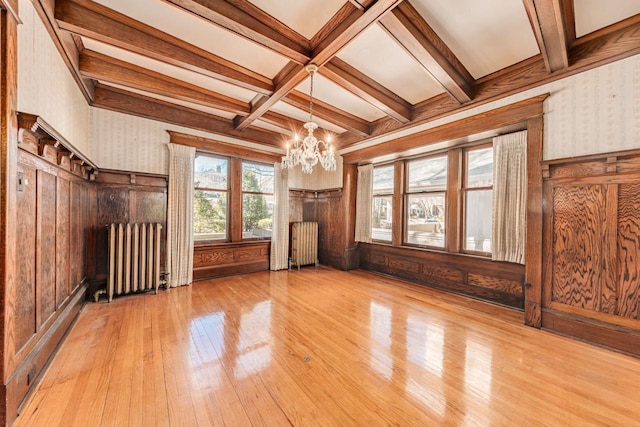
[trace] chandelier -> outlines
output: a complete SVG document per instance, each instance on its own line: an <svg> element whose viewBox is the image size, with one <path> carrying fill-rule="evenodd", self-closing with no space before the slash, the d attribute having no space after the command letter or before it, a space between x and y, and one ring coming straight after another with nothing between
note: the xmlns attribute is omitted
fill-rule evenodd
<svg viewBox="0 0 640 427"><path fill-rule="evenodd" d="M286 152L286 156L282 156L282 168L293 168L299 164L303 173L312 174L313 167L319 162L326 171L336 171L336 162L334 152L329 140L326 142L319 140L314 136L314 131L319 127L313 120L313 78L319 67L313 63L306 66L306 70L310 75L310 94L309 121L302 126L309 132L301 141L297 133L296 133L293 140L287 143ZM320 145L324 149L320 152Z"/></svg>

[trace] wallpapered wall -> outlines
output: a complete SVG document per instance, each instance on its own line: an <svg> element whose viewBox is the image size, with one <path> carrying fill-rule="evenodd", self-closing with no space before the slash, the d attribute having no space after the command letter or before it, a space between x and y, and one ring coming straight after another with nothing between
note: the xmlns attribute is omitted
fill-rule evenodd
<svg viewBox="0 0 640 427"><path fill-rule="evenodd" d="M84 155L93 160L90 150L89 125L88 127L89 106L58 52L46 29L29 0L19 0L19 13L23 24L18 26L18 111L39 115Z"/></svg>

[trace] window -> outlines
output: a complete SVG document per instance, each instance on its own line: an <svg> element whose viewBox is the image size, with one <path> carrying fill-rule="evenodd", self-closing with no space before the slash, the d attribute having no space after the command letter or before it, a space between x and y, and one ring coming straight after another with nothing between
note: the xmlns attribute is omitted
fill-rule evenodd
<svg viewBox="0 0 640 427"><path fill-rule="evenodd" d="M198 155L194 162L194 185L193 216L193 224L194 240L200 240L227 239L228 185L228 159L210 156Z"/></svg>
<svg viewBox="0 0 640 427"><path fill-rule="evenodd" d="M273 208L274 200L273 192L274 184L274 167L269 165L246 162L242 162L242 238L267 238L271 237Z"/></svg>
<svg viewBox="0 0 640 427"><path fill-rule="evenodd" d="M447 172L448 160L446 155L437 157L421 158L407 162L407 177L405 205L405 237L406 243L432 247L445 248L445 193L447 185Z"/></svg>
<svg viewBox="0 0 640 427"><path fill-rule="evenodd" d="M463 194L465 218L464 223L464 231L463 250L471 252L491 253L491 243L493 208L493 147L482 146L478 148L469 149L465 151L465 178L462 189Z"/></svg>
<svg viewBox="0 0 640 427"><path fill-rule="evenodd" d="M372 212L372 225L371 236L373 240L392 241L392 203L394 187L394 165L389 166L377 167L373 169L373 189Z"/></svg>

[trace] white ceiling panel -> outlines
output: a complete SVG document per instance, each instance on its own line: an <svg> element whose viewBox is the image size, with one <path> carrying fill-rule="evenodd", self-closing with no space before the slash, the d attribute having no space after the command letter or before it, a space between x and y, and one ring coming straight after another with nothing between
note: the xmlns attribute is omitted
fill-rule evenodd
<svg viewBox="0 0 640 427"><path fill-rule="evenodd" d="M322 69L314 77L314 99L319 99L337 108L348 112L367 121L373 121L386 116L385 114L370 104L322 76ZM295 89L309 95L310 87L310 79L308 78Z"/></svg>
<svg viewBox="0 0 640 427"><path fill-rule="evenodd" d="M398 48L398 44L378 26L374 24L339 53L338 57L412 104L415 104L445 91L405 50Z"/></svg>
<svg viewBox="0 0 640 427"><path fill-rule="evenodd" d="M207 113L227 119L232 119L236 116L232 113L208 107L186 101L155 94L148 92L131 88L124 86L107 82L99 82L105 85L121 89L141 95L179 105L189 108Z"/></svg>
<svg viewBox="0 0 640 427"><path fill-rule="evenodd" d="M101 43L91 39L83 38L83 43L86 48L147 69L187 82L218 93L223 95L230 96L248 103L255 97L256 93L240 87L211 78L207 76L178 67L121 49L117 47Z"/></svg>
<svg viewBox="0 0 640 427"><path fill-rule="evenodd" d="M285 101L279 101L270 109L273 111L294 118L303 122L307 122L309 119L309 111L304 111L284 102ZM314 121L323 129L339 134L346 130L329 122L314 116ZM298 130L302 131L303 129Z"/></svg>
<svg viewBox="0 0 640 427"><path fill-rule="evenodd" d="M576 27L576 37L580 37L587 34L632 16L636 14L640 13L640 0L574 0L574 4Z"/></svg>
<svg viewBox="0 0 640 427"><path fill-rule="evenodd" d="M162 1L152 0L95 0L99 3L185 41L270 78L274 77L288 62L285 58L257 44L235 35Z"/></svg>
<svg viewBox="0 0 640 427"><path fill-rule="evenodd" d="M264 129L280 133L283 133L283 137L282 140L284 144L291 136L293 136L293 131L292 131L287 135L286 135L282 132L284 132L282 128L263 121L261 120L257 120L252 123L252 126L258 127Z"/></svg>
<svg viewBox="0 0 640 427"><path fill-rule="evenodd" d="M412 0L411 3L438 35L443 40L472 75L476 79L538 54L539 50L524 7L522 0Z"/></svg>
<svg viewBox="0 0 640 427"><path fill-rule="evenodd" d="M343 5L346 0L324 0L320 1L314 0L249 0L255 5L280 21L306 38L311 39L324 25Z"/></svg>

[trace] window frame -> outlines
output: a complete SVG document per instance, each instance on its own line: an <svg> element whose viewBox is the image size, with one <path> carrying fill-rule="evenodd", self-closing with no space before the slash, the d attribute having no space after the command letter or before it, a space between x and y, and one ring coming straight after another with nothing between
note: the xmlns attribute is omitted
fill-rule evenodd
<svg viewBox="0 0 640 427"><path fill-rule="evenodd" d="M378 191L372 190L372 199L371 224L372 241L387 244L391 244L393 241L394 218L398 218L393 214L394 206L394 191L396 187L395 167L394 163L385 163L374 166L374 176L375 174L375 169L390 168L392 172L392 187L387 191ZM390 198L390 214L392 219L391 222L390 235L388 240L380 239L373 239L373 223L374 201L375 197L384 198ZM373 185L373 177L372 175L372 187Z"/></svg>
<svg viewBox="0 0 640 427"><path fill-rule="evenodd" d="M195 172L193 181L194 197L196 191L203 191L225 193L226 195L225 224L225 236L221 238L206 237L202 238L196 238L195 230L192 231L194 242L200 243L205 242L225 243L230 241L230 206L229 208L231 193L231 187L230 183L231 173L231 159L226 156L211 153L201 152L197 151L195 155L194 162L194 169L195 167L195 160L199 157L204 157L217 159L226 161L227 174L226 179L226 189L213 188L207 187L197 187L195 180Z"/></svg>
<svg viewBox="0 0 640 427"><path fill-rule="evenodd" d="M468 153L475 151L489 148L493 149L493 141L489 141L483 143L463 148L463 158L461 170L462 176L460 192L461 201L460 234L460 253L468 254L490 258L492 256L492 252L465 249L466 233L467 193L476 192L491 190L493 193L493 185L489 186L475 187L469 187L468 180Z"/></svg>
<svg viewBox="0 0 640 427"><path fill-rule="evenodd" d="M240 159L240 169L239 173L240 177L240 217L239 221L241 230L241 241L256 241L271 240L271 236L273 231L273 224L271 228L269 236L259 237L261 236L245 237L244 234L244 195L261 195L274 197L274 193L259 192L253 191L244 191L244 165L247 164L259 165L271 168L273 171L274 182L273 184L275 188L275 169L273 164L258 161L251 159ZM271 218L273 222L273 209L272 207Z"/></svg>
<svg viewBox="0 0 640 427"><path fill-rule="evenodd" d="M447 214L448 208L447 204L449 188L449 183L450 165L448 151L440 151L410 158L403 160L404 166L404 182L402 198L403 202L402 231L402 246L430 249L430 250L447 251ZM420 195L428 195L430 194L442 194L444 201L443 205L444 207L443 217L444 229L442 233L443 245L439 246L409 242L409 230L410 200L411 196ZM447 176L445 179L444 189L415 191L410 190L410 163L430 159L445 159L447 167Z"/></svg>

